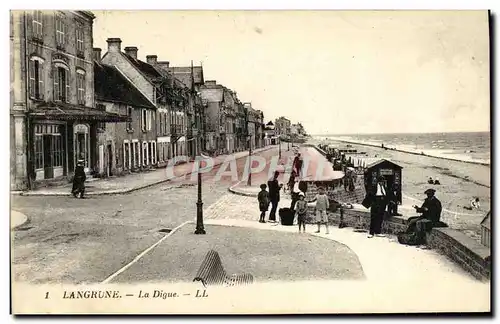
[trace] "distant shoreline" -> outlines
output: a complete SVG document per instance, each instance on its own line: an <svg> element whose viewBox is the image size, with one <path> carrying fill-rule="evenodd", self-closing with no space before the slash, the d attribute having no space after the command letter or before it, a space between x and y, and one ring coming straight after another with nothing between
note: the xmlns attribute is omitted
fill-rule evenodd
<svg viewBox="0 0 500 324"><path fill-rule="evenodd" d="M419 153L414 151L402 149L391 146L386 146L383 148L393 151L422 156L430 157L438 159L447 160L458 162L462 162L464 163L481 165L490 167L491 163L484 162L480 161L466 160L455 158L441 156L431 155L432 154ZM336 141L345 143L370 147L374 147L382 149L381 145L372 144L368 143L342 139L336 138L328 138L328 140ZM319 138L318 141L322 141Z"/></svg>

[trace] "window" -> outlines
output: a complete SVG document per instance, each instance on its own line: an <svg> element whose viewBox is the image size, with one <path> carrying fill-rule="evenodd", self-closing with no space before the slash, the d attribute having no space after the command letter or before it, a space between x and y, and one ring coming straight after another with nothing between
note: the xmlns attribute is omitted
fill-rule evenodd
<svg viewBox="0 0 500 324"><path fill-rule="evenodd" d="M35 169L42 169L43 167L43 138L41 134L39 135L35 135Z"/></svg>
<svg viewBox="0 0 500 324"><path fill-rule="evenodd" d="M68 71L64 68L60 67L55 67L54 72L54 100L57 101L69 102L69 75Z"/></svg>
<svg viewBox="0 0 500 324"><path fill-rule="evenodd" d="M79 105L85 105L85 72L81 70L77 70L77 76L76 80L77 86L77 101Z"/></svg>
<svg viewBox="0 0 500 324"><path fill-rule="evenodd" d="M133 108L129 106L128 108L127 106L127 114L128 118L127 125L127 130L133 130L132 127L132 116Z"/></svg>
<svg viewBox="0 0 500 324"><path fill-rule="evenodd" d="M145 109L144 108L141 112L141 127L143 132L145 132L147 129L147 110Z"/></svg>
<svg viewBox="0 0 500 324"><path fill-rule="evenodd" d="M123 148L124 154L124 161L123 166L125 170L129 170L130 168L130 161L131 157L130 152L130 143L126 142L124 142L123 147L124 145L124 150Z"/></svg>
<svg viewBox="0 0 500 324"><path fill-rule="evenodd" d="M105 131L106 127L106 123L104 122L99 122L97 128L101 131ZM96 109L101 111L105 111L106 110L106 106L103 104L96 104Z"/></svg>
<svg viewBox="0 0 500 324"><path fill-rule="evenodd" d="M29 68L29 93L31 98L38 99L44 99L44 91L43 72L42 74L43 68L43 61L33 59L28 62Z"/></svg>
<svg viewBox="0 0 500 324"><path fill-rule="evenodd" d="M163 134L163 119L164 121L163 116L165 114L160 112L159 115L159 129L158 133L161 134Z"/></svg>
<svg viewBox="0 0 500 324"><path fill-rule="evenodd" d="M142 164L143 166L147 166L148 164L148 144L147 142L143 142L142 147L143 145L143 153L142 155L143 159Z"/></svg>
<svg viewBox="0 0 500 324"><path fill-rule="evenodd" d="M56 46L60 49L64 49L66 38L65 40L66 32L66 26L64 22L64 18L62 15L58 15L57 17L56 15Z"/></svg>
<svg viewBox="0 0 500 324"><path fill-rule="evenodd" d="M77 56L83 58L84 56L84 29L82 25L81 24L77 24L76 31L76 44Z"/></svg>
<svg viewBox="0 0 500 324"><path fill-rule="evenodd" d="M34 11L33 13L32 26L32 30L33 38L37 39L38 40L43 40L43 16L42 11Z"/></svg>

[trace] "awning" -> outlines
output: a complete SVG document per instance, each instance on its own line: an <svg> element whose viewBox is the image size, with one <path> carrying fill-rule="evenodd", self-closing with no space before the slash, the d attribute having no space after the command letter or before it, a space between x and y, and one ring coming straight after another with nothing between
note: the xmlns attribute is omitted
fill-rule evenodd
<svg viewBox="0 0 500 324"><path fill-rule="evenodd" d="M129 117L125 115L121 115L94 108L75 105L64 103L49 103L42 103L36 108L29 113L34 119L43 120L77 121L116 122L125 122L129 121Z"/></svg>

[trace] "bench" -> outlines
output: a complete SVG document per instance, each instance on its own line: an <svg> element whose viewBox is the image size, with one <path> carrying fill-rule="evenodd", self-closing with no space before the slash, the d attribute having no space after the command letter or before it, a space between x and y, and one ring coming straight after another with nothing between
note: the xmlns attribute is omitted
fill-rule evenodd
<svg viewBox="0 0 500 324"><path fill-rule="evenodd" d="M249 284L253 283L253 276L250 274L237 274L229 276L227 274L223 267L219 254L215 250L210 250L205 257L193 281L201 281L204 286L213 285L233 286Z"/></svg>

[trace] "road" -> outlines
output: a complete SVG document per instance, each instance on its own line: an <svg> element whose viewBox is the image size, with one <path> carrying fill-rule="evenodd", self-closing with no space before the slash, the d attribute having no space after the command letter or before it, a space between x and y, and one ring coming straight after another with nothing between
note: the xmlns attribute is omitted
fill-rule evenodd
<svg viewBox="0 0 500 324"><path fill-rule="evenodd" d="M171 229L186 221L195 220L196 213L197 188L194 181L188 179L184 181L176 181L134 192L126 195L108 196L94 196L83 200L70 197L34 197L12 196L11 204L12 208L28 215L32 221L20 229L12 232L13 244L12 264L13 268L13 279L35 283L89 283L100 282L135 258L140 253L164 236L163 229ZM217 177L224 165L216 166L209 172L203 173L203 201L205 209L226 194L228 186L239 181L244 171L246 158L236 160L238 177L234 180L230 177ZM257 156L264 158L266 165L262 171L252 176L255 181L264 181L268 176L273 157L278 156L277 148L261 152ZM294 154L284 146L282 157Z"/></svg>

